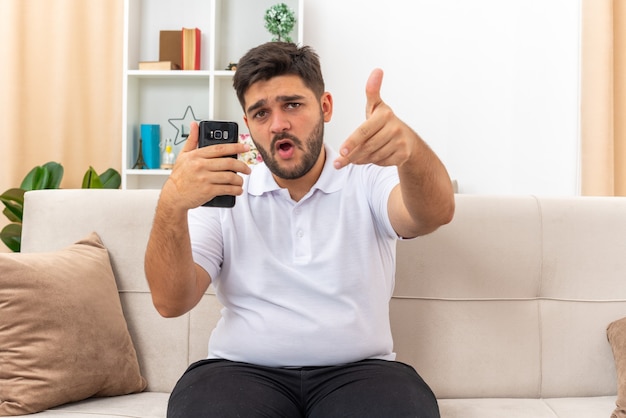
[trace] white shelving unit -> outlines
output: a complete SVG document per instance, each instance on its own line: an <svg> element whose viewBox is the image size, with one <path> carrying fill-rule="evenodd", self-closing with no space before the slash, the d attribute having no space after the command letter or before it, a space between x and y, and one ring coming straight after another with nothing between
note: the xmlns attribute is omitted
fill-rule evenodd
<svg viewBox="0 0 626 418"><path fill-rule="evenodd" d="M177 155L184 143L176 128L170 124L169 119L183 118L189 105L193 111L186 114L183 124L187 133L188 124L193 118L204 119L233 120L240 124L240 133L246 132L241 109L232 86L233 71L225 70L230 62L236 62L249 49L272 38L264 26L265 11L274 4L283 2L296 12L297 23L291 35L294 42L303 43L303 0L125 0L122 117L122 188L127 189L161 188L170 170L150 169L133 169L138 153L140 124L158 124L161 128L161 142L170 137L175 144L174 151ZM179 30L184 27L201 29L201 71L142 71L137 68L140 61L157 61L159 57L159 34L161 30Z"/></svg>

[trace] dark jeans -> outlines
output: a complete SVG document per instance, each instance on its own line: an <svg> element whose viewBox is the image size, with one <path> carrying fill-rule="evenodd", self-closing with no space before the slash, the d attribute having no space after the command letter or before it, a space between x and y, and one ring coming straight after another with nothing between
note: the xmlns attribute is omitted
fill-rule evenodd
<svg viewBox="0 0 626 418"><path fill-rule="evenodd" d="M383 360L369 360L337 366L293 368L273 368L221 360L202 360L191 365L178 382L170 397L167 418L221 417L316 418L353 417L400 418L404 417L435 418L439 417L438 405L433 392L413 368L403 363Z"/></svg>

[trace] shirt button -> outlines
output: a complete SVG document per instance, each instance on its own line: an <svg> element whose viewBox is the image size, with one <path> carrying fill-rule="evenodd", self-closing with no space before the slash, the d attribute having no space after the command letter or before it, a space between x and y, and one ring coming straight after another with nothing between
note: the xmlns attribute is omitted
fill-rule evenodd
<svg viewBox="0 0 626 418"><path fill-rule="evenodd" d="M304 232L301 230L300 229L297 233L297 237L300 238L302 238L304 236Z"/></svg>

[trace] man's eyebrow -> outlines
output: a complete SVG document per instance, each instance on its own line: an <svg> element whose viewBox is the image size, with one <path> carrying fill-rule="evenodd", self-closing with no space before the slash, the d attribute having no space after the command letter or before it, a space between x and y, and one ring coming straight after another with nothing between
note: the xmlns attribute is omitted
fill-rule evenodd
<svg viewBox="0 0 626 418"><path fill-rule="evenodd" d="M247 113L249 114L255 110L265 105L267 102L266 100L262 99L253 104L247 108Z"/></svg>
<svg viewBox="0 0 626 418"><path fill-rule="evenodd" d="M304 95L285 95L277 96L276 99L277 102L285 103L302 100L306 97ZM266 105L268 100L262 99L253 104L246 109L248 114Z"/></svg>
<svg viewBox="0 0 626 418"><path fill-rule="evenodd" d="M291 102L295 101L302 100L306 97L305 96L299 95L286 95L284 96L279 96L277 97L277 101L282 102Z"/></svg>

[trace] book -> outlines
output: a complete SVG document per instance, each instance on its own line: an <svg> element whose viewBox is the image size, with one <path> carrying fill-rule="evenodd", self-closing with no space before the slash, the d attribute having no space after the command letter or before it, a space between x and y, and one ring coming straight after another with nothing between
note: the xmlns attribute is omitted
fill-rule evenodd
<svg viewBox="0 0 626 418"><path fill-rule="evenodd" d="M201 46L201 31L197 28L182 28L182 64L181 68L184 70L200 70Z"/></svg>
<svg viewBox="0 0 626 418"><path fill-rule="evenodd" d="M139 70L174 70L179 69L176 64L171 61L143 61L139 63Z"/></svg>
<svg viewBox="0 0 626 418"><path fill-rule="evenodd" d="M176 69L182 69L182 45L181 41L182 37L182 31L178 30L161 30L159 37L159 61L169 61L173 63Z"/></svg>
<svg viewBox="0 0 626 418"><path fill-rule="evenodd" d="M152 169L156 169L160 168L160 125L156 124L141 124L140 129L140 137L142 142L141 146L144 162L147 168Z"/></svg>

